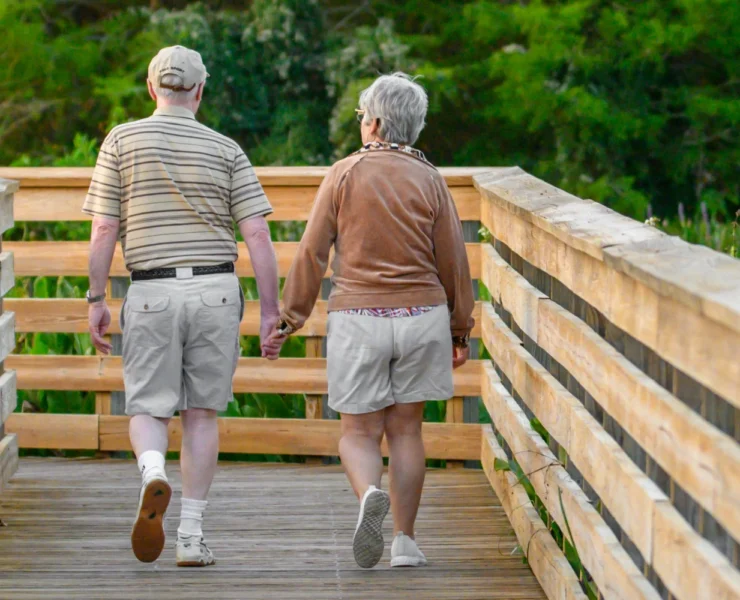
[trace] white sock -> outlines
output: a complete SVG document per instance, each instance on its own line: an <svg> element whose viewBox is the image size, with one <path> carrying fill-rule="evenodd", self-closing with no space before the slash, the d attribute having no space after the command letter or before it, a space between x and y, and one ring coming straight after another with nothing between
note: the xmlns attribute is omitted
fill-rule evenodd
<svg viewBox="0 0 740 600"><path fill-rule="evenodd" d="M183 497L181 504L181 519L177 534L185 536L203 536L202 529L203 514L207 506L208 502L204 501L186 498Z"/></svg>
<svg viewBox="0 0 740 600"><path fill-rule="evenodd" d="M165 457L161 452L154 450L150 450L142 453L138 458L138 466L144 481L148 480L155 476L163 477L166 478L165 473Z"/></svg>

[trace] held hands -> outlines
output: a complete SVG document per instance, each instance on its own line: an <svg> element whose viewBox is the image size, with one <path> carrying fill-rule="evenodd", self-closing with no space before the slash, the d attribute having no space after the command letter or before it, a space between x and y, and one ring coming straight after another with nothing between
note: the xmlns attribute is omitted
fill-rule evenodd
<svg viewBox="0 0 740 600"><path fill-rule="evenodd" d="M469 347L465 347L453 346L453 369L457 369L466 363L469 357L469 353L470 351Z"/></svg>
<svg viewBox="0 0 740 600"><path fill-rule="evenodd" d="M282 345L286 340L288 336L279 334L276 327L279 320L279 315L275 315L268 317L262 317L260 329L260 337L262 357L271 360L278 360Z"/></svg>
<svg viewBox="0 0 740 600"><path fill-rule="evenodd" d="M88 317L89 319L89 330L94 347L100 352L105 355L109 354L112 349L112 345L104 338L111 324L111 315L106 303L105 301L89 305Z"/></svg>

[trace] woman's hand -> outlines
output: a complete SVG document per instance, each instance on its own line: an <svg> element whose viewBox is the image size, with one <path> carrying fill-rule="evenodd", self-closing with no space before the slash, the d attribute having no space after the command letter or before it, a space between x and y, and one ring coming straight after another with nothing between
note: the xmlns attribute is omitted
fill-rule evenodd
<svg viewBox="0 0 740 600"><path fill-rule="evenodd" d="M453 346L453 369L457 369L466 363L469 357L469 347Z"/></svg>
<svg viewBox="0 0 740 600"><path fill-rule="evenodd" d="M272 324L268 335L264 336L261 336L261 344L262 356L270 360L277 360L279 357L280 351L288 336L280 333L276 327L277 321Z"/></svg>

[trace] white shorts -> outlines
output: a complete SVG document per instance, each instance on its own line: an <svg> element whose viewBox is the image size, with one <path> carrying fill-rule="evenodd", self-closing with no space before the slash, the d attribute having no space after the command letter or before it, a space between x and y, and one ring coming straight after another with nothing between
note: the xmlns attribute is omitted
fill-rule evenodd
<svg viewBox="0 0 740 600"><path fill-rule="evenodd" d="M437 306L430 312L417 316L390 318L330 312L328 319L328 345L327 350L328 370L329 406L338 413L359 414L375 412L397 403L411 403L432 400L446 400L453 396L452 357L453 353L448 306Z"/></svg>
<svg viewBox="0 0 740 600"><path fill-rule="evenodd" d="M124 384L126 397L126 414L131 415L143 414L164 418L171 417L178 409L199 408L223 411L233 398L232 381L240 353L239 328L244 306L239 280L233 273L195 276L190 279L162 279L134 282L128 291L122 311Z"/></svg>

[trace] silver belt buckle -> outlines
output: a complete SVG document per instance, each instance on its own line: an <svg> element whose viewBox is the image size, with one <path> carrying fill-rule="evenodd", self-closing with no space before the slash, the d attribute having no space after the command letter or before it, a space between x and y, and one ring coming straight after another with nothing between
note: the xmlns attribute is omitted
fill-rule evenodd
<svg viewBox="0 0 740 600"><path fill-rule="evenodd" d="M194 275L193 274L193 268L189 267L181 267L176 269L176 278L179 280L192 279Z"/></svg>

